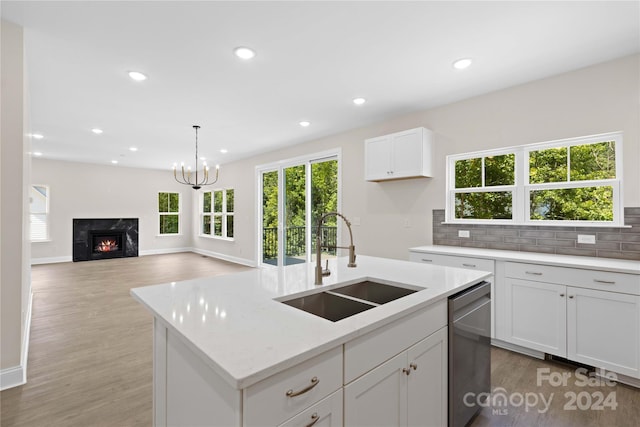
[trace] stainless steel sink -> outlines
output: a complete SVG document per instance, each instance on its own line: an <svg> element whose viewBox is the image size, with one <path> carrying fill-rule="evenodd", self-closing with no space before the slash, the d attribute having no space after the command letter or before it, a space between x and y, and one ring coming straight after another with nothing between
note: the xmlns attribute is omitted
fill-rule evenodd
<svg viewBox="0 0 640 427"><path fill-rule="evenodd" d="M411 294L418 291L402 287L384 284L371 281L364 281L361 282L334 289L332 291L339 294L346 295L378 304L383 304Z"/></svg>
<svg viewBox="0 0 640 427"><path fill-rule="evenodd" d="M367 280L317 293L290 299L279 299L280 302L323 318L335 322L416 292L417 290L391 285L384 284Z"/></svg>
<svg viewBox="0 0 640 427"><path fill-rule="evenodd" d="M280 302L335 322L375 307L376 305L350 299L326 292L317 293Z"/></svg>

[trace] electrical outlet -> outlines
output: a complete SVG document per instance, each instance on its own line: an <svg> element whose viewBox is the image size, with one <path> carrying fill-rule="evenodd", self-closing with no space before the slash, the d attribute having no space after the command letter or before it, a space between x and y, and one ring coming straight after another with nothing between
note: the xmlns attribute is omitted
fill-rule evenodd
<svg viewBox="0 0 640 427"><path fill-rule="evenodd" d="M458 237L465 238L469 238L470 236L470 231L468 230L459 230L458 233Z"/></svg>
<svg viewBox="0 0 640 427"><path fill-rule="evenodd" d="M595 244L596 242L596 236L594 235L581 235L579 234L577 238L577 242L583 244Z"/></svg>

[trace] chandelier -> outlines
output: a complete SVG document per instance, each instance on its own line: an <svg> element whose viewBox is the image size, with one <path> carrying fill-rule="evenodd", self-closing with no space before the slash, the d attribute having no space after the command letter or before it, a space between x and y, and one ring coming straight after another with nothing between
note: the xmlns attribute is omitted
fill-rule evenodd
<svg viewBox="0 0 640 427"><path fill-rule="evenodd" d="M181 165L181 178L178 177L176 164L173 165L173 171L175 180L179 183L192 186L193 190L199 190L201 186L214 184L218 181L219 167L217 164L216 167L215 179L213 181L209 181L210 178L209 173L209 168L206 163L206 161L203 161L203 168L201 174L201 179L199 179L198 164L198 129L201 127L197 125L193 125L196 134L195 143L195 165L196 165L193 182L192 179L192 172L189 166L185 172L184 162Z"/></svg>

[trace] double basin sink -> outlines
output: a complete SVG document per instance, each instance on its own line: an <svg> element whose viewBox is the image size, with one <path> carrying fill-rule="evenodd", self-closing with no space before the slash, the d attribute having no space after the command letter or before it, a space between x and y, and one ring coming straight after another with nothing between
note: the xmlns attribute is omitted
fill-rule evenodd
<svg viewBox="0 0 640 427"><path fill-rule="evenodd" d="M280 302L334 322L338 321L416 292L418 290L366 280L364 281L312 294L279 301Z"/></svg>

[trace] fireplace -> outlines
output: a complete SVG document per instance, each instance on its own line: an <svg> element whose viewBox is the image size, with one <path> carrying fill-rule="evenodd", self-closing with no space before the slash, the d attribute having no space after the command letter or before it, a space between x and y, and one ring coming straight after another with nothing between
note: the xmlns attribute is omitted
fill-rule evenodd
<svg viewBox="0 0 640 427"><path fill-rule="evenodd" d="M138 256L138 218L124 219L73 219L73 261L83 261Z"/></svg>

